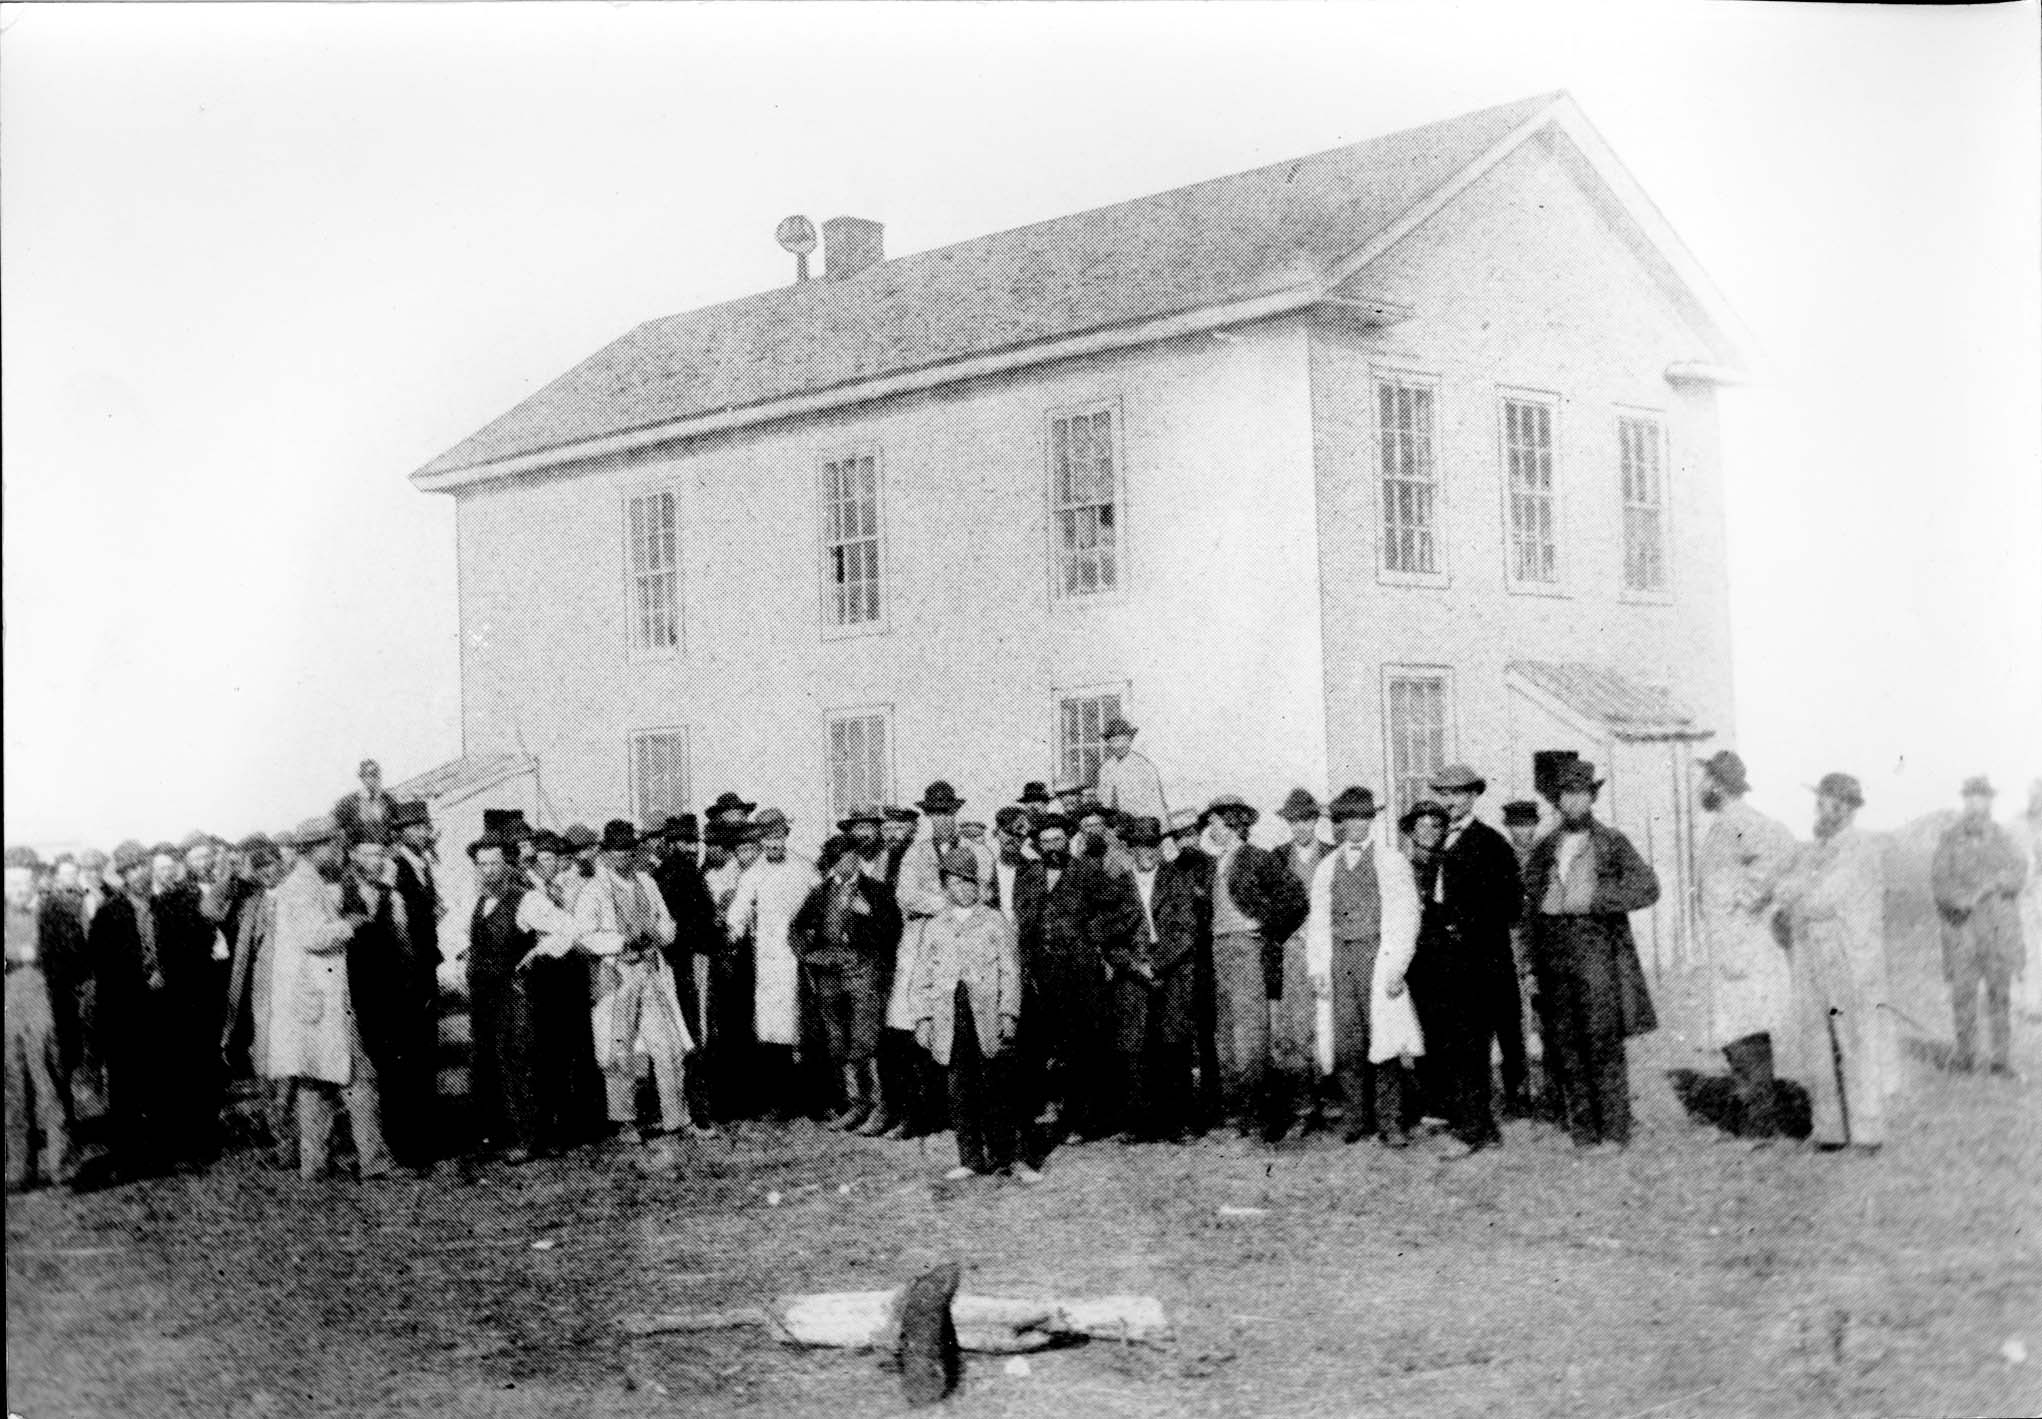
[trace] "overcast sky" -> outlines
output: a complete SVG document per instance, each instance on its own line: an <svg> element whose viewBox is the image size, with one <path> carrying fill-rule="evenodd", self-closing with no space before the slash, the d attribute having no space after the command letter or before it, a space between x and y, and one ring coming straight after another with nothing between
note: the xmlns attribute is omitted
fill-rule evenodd
<svg viewBox="0 0 2042 1419"><path fill-rule="evenodd" d="M0 277L4 307L6 837L46 842L276 827L330 803L368 752L401 778L458 752L457 639L451 501L415 492L405 475L636 322L784 283L792 273L771 232L784 214L871 216L897 255L1309 152L1557 87L1570 90L1758 335L1770 382L1724 400L1739 720L1722 735L1750 759L1760 802L1806 829L1805 783L1835 767L1865 779L1875 826L1950 804L1960 778L1984 770L2016 793L2042 766L2042 251L2036 4L1929 8L1764 4L1446 5L1341 6L36 5L0 7Z"/></svg>

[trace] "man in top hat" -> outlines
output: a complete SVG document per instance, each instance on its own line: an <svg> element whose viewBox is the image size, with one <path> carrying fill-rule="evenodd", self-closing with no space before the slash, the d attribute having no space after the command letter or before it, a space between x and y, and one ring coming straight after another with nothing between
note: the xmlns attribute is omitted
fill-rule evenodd
<svg viewBox="0 0 2042 1419"><path fill-rule="evenodd" d="M1590 763L1578 759L1560 766L1551 779L1560 826L1534 846L1525 874L1535 969L1554 1033L1547 1043L1548 1062L1556 1064L1576 1146L1612 1152L1628 1145L1632 1123L1625 1038L1657 1028L1628 916L1657 902L1660 889L1656 873L1621 832L1596 820L1592 809L1601 784Z"/></svg>
<svg viewBox="0 0 2042 1419"><path fill-rule="evenodd" d="M884 883L864 869L859 841L842 831L825 842L818 865L825 875L794 917L789 933L818 1019L826 1054L842 1079L841 1107L824 1124L833 1130L862 1126L878 1105L880 1088L875 1059L886 1004L881 981L882 963L892 960L901 928L898 905Z"/></svg>
<svg viewBox="0 0 2042 1419"><path fill-rule="evenodd" d="M947 906L925 921L908 993L913 1039L940 1075L956 1137L959 1162L945 1177L953 1181L1007 1171L1026 1183L1041 1177L1019 1154L1010 1063L1018 1033L1022 988L1016 937L1008 919L982 902L984 858L961 843L952 843L937 860ZM904 876L920 869L912 863L904 867ZM937 786L924 798L924 813Z"/></svg>
<svg viewBox="0 0 2042 1419"><path fill-rule="evenodd" d="M1044 809L1050 807L1053 800L1044 781L1031 781L1025 783L1021 792L1015 801L1024 808L1031 810Z"/></svg>
<svg viewBox="0 0 2042 1419"><path fill-rule="evenodd" d="M782 1120L793 1115L801 1104L796 1068L802 1032L799 967L790 936L793 919L821 879L811 865L787 853L791 825L779 808L762 809L752 825L759 836L762 855L741 879L728 916L732 936L750 941L754 983L753 1023L757 1048L754 1067L746 1071L756 1079L759 1098Z"/></svg>
<svg viewBox="0 0 2042 1419"><path fill-rule="evenodd" d="M696 1132L684 1095L684 1061L696 1045L683 1017L671 969L663 953L674 938L674 924L654 881L635 866L640 846L634 825L620 818L605 824L596 872L578 896L573 916L585 948L600 957L594 992L593 1031L597 1061L605 1077L609 1120L620 1137L628 1132L637 1120L636 1093L639 1080L650 1071L659 1099L661 1134Z"/></svg>
<svg viewBox="0 0 2042 1419"><path fill-rule="evenodd" d="M2025 965L2018 904L2028 868L2018 841L1990 817L1995 790L1984 776L1967 779L1962 788L1963 813L1941 836L1932 862L1931 885L1941 921L1944 975L1952 990L1957 1069L1970 1071L1975 1062L1979 992L1983 988L1990 1041L1992 1074L2012 1074L2010 1001L2013 976Z"/></svg>
<svg viewBox="0 0 2042 1419"><path fill-rule="evenodd" d="M1701 842L1696 865L1702 931L1709 959L1711 1042L1726 1058L1739 1104L1736 1132L1751 1138L1772 1137L1778 1130L1772 1035L1784 1025L1790 986L1788 960L1774 931L1773 888L1794 857L1798 847L1789 829L1747 804L1748 772L1740 756L1726 748L1704 761L1698 802L1713 818Z"/></svg>
<svg viewBox="0 0 2042 1419"><path fill-rule="evenodd" d="M1207 889L1212 899L1216 1051L1223 1112L1243 1137L1259 1131L1266 1137L1279 1136L1289 1125L1288 1111L1268 1088L1271 1004L1284 998L1283 945L1303 924L1308 912L1307 892L1281 854L1257 848L1247 838L1260 813L1237 795L1223 794L1211 801L1204 814L1204 834L1214 853Z"/></svg>
<svg viewBox="0 0 2042 1419"><path fill-rule="evenodd" d="M1306 945L1302 925L1283 945L1283 995L1271 1008L1272 1065L1278 1090L1289 1098L1292 1115L1291 1133L1299 1137L1313 1129L1323 1116L1316 1045L1317 1009L1306 961ZM1275 814L1289 827L1289 841L1276 850L1307 893L1329 845L1318 835L1323 809L1312 793L1300 787L1292 789Z"/></svg>
<svg viewBox="0 0 2042 1419"><path fill-rule="evenodd" d="M359 790L343 796L333 805L332 814L342 833L351 842L364 836L383 840L391 830L390 819L395 803L384 788L380 764L372 758L364 758L358 766Z"/></svg>
<svg viewBox="0 0 2042 1419"><path fill-rule="evenodd" d="M960 851L970 854L976 864L980 897L986 896L993 877L992 855L963 843L956 824L964 801L949 782L940 780L930 783L915 809L925 818L929 836L908 842L897 859L893 884L903 923L889 989L886 1028L879 1047L882 1090L879 1106L858 1131L872 1135L907 1137L941 1128L942 1102L938 1088L941 1082L914 1040L917 1004L913 996L928 924L951 905L940 867L947 855Z"/></svg>
<svg viewBox="0 0 2042 1419"><path fill-rule="evenodd" d="M1810 1096L1813 1142L1831 1151L1852 1145L1871 1152L1883 1143L1889 1062L1876 1010L1887 995L1884 949L1884 873L1880 847L1855 827L1855 816L1865 801L1858 781L1852 775L1831 772L1816 784L1815 842L1801 848L1771 894L1786 921L1790 975L1790 1025L1776 1043L1779 1069L1802 1083Z"/></svg>
<svg viewBox="0 0 2042 1419"><path fill-rule="evenodd" d="M1415 951L1419 925L1419 901L1410 867L1393 846L1374 831L1377 808L1372 790L1350 786L1336 795L1327 809L1339 841L1315 868L1305 938L1313 994L1331 1002L1333 1075L1343 1099L1345 1141L1351 1144L1378 1132L1387 1147L1406 1147L1412 1106L1403 1059L1425 1051L1405 979Z"/></svg>
<svg viewBox="0 0 2042 1419"><path fill-rule="evenodd" d="M1488 785L1468 764L1454 764L1435 775L1431 787L1447 810L1447 824L1432 882L1431 901L1442 908L1443 942L1458 988L1452 992L1455 1023L1446 1040L1434 1042L1435 1053L1455 1080L1463 1118L1455 1135L1470 1149L1501 1141L1490 1104L1490 1041L1499 1047L1505 1114L1521 1117L1528 1109L1524 1008L1510 936L1523 911L1523 884L1516 854L1502 834L1474 815L1474 805Z"/></svg>
<svg viewBox="0 0 2042 1419"><path fill-rule="evenodd" d="M1108 962L1133 930L1135 903L1097 860L1071 852L1071 821L1051 812L1034 818L1032 828L1038 858L1018 873L1014 890L1024 994L1021 1046L1030 1077L1025 1086L1038 1105L1037 1122L1049 1129L1052 1147L1060 1129L1095 1138L1111 1131L1112 1002Z"/></svg>
<svg viewBox="0 0 2042 1419"><path fill-rule="evenodd" d="M523 888L529 888L533 881L531 869L536 853L532 840L533 831L522 809L485 808L482 813L482 835L494 839L505 847L511 869Z"/></svg>
<svg viewBox="0 0 2042 1419"><path fill-rule="evenodd" d="M1100 804L1127 817L1144 816L1156 819L1159 823L1169 816L1158 769L1151 760L1132 748L1138 729L1122 718L1114 717L1105 725L1102 734L1105 750L1094 785Z"/></svg>
<svg viewBox="0 0 2042 1419"><path fill-rule="evenodd" d="M43 1182L63 1182L69 1177L70 1152L67 1103L61 1082L63 1075L50 994L41 959L42 924L36 882L40 861L32 848L6 848L4 863L5 915L5 1182L9 1193L25 1189L35 1175L39 1156ZM39 1135L41 1149L32 1147Z"/></svg>
<svg viewBox="0 0 2042 1419"><path fill-rule="evenodd" d="M378 1079L357 1024L347 960L349 944L365 918L341 913L339 886L344 870L345 843L336 820L328 816L305 821L292 835L300 860L275 890L272 948L274 954L266 1068L271 1079L291 1081L298 1121L298 1160L301 1179L314 1180L326 1175L336 1103L345 1103L357 1154L359 1176L366 1181L392 1176L393 1165L382 1134Z"/></svg>

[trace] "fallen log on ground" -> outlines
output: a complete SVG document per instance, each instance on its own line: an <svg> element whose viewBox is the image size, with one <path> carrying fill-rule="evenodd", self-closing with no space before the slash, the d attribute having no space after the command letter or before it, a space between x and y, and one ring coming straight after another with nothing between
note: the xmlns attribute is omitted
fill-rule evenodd
<svg viewBox="0 0 2042 1419"><path fill-rule="evenodd" d="M1153 1296L1118 1295L1083 1299L1038 1300L958 1294L951 1302L951 1314L961 1348L977 1354L1015 1354L1093 1339L1149 1344L1166 1343L1172 1336L1162 1306ZM780 1297L765 1306L701 1313L638 1313L621 1316L616 1324L629 1335L696 1333L757 1326L781 1343L805 1347L891 1350L897 1342L899 1310L903 1289L807 1294Z"/></svg>

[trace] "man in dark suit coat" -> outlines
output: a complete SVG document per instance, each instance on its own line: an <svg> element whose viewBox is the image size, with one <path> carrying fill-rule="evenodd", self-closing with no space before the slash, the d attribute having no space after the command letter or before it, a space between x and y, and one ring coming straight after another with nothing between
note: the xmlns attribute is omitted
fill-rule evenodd
<svg viewBox="0 0 2042 1419"><path fill-rule="evenodd" d="M1071 855L1069 820L1055 813L1036 818L1031 832L1039 856L1018 875L1014 888L1023 986L1020 1047L1030 1066L1042 1106L1038 1121L1053 1131L1063 1128L1082 1136L1099 1137L1111 1127L1109 1081L1112 1056L1112 993L1108 959L1122 951L1134 928L1140 904L1097 860Z"/></svg>
<svg viewBox="0 0 2042 1419"><path fill-rule="evenodd" d="M1658 1027L1627 916L1654 905L1661 891L1656 874L1623 834L1595 820L1591 811L1600 784L1590 763L1575 761L1562 766L1551 783L1561 825L1533 848L1524 868L1533 964L1554 1037L1546 1043L1549 1066L1556 1065L1575 1145L1611 1152L1628 1144L1631 1123L1625 1039Z"/></svg>
<svg viewBox="0 0 2042 1419"><path fill-rule="evenodd" d="M1523 885L1515 852L1503 835L1473 815L1473 805L1487 783L1467 765L1452 765L1436 776L1432 786L1446 809L1447 824L1425 909L1436 914L1440 929L1426 940L1433 959L1424 964L1445 1007L1433 1013L1447 1026L1444 1040L1428 1031L1427 1050L1441 1061L1449 1122L1463 1153L1502 1141L1491 1103L1490 1040L1500 1039L1506 1112L1523 1112L1526 1069L1521 1000L1511 948L1511 930L1523 913Z"/></svg>
<svg viewBox="0 0 2042 1419"><path fill-rule="evenodd" d="M1210 903L1195 871L1196 854L1165 863L1160 859L1161 825L1155 818L1137 817L1128 822L1121 837L1132 858L1129 871L1117 880L1137 899L1132 930L1108 959L1113 972L1116 1043L1123 1071L1122 1132L1140 1139L1182 1140L1190 1133L1195 1111L1198 953L1202 945L1209 951Z"/></svg>
<svg viewBox="0 0 2042 1419"><path fill-rule="evenodd" d="M826 875L789 923L790 944L801 967L804 990L813 998L827 1053L842 1075L844 1105L825 1125L838 1130L857 1129L884 1105L876 1058L886 1005L881 965L892 963L902 930L901 915L892 891L862 870L859 844L841 833L825 843L818 867Z"/></svg>

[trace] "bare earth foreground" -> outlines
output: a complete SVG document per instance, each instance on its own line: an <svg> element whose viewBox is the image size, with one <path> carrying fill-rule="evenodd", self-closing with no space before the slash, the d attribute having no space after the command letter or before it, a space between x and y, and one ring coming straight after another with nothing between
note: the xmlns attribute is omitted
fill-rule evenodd
<svg viewBox="0 0 2042 1419"><path fill-rule="evenodd" d="M1628 1155L1586 1159L1550 1128L1512 1124L1507 1148L1457 1165L1318 1137L1278 1149L1089 1145L1057 1154L1042 1185L931 1182L954 1158L947 1138L891 1145L755 1124L691 1151L677 1180L586 1157L361 1188L349 1181L307 1188L239 1153L212 1173L76 1197L46 1192L9 1200L7 1218L7 1409L30 1419L59 1415L550 1414L882 1415L901 1411L899 1383L866 1354L779 1349L754 1330L624 1341L612 1323L621 1312L731 1309L786 1292L890 1287L947 1256L964 1260L966 1290L1017 1297L1142 1292L1161 1298L1179 1333L1167 1349L1100 1344L1030 1356L1025 1376L978 1356L947 1411L962 1415L1328 1414L1865 1415L2037 1414L2042 1401L2042 1097L2036 1083L1947 1076L1915 1045L1890 1144L1876 1161L1778 1146L1755 1153L1684 1117L1664 1072L1707 1063L1669 1030L1633 1054L1641 1137ZM2042 1039L2031 1023L2017 1037L2022 1073L2042 1078ZM1222 1205L1268 1209L1263 1216L1221 1218Z"/></svg>

